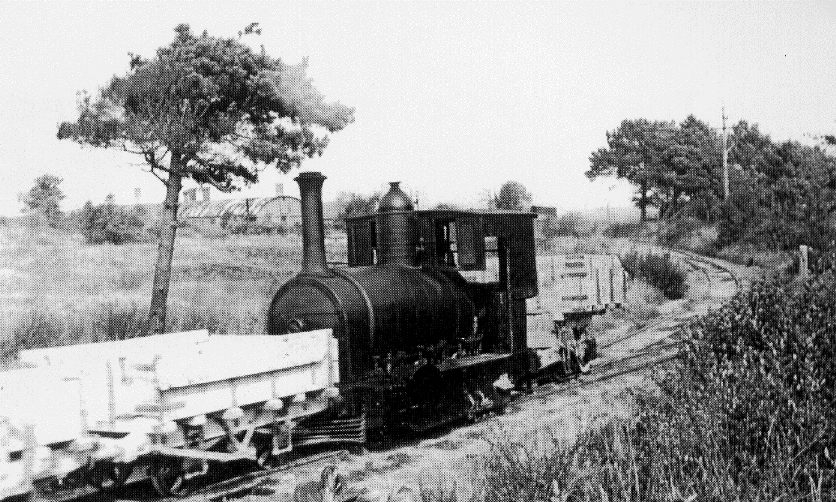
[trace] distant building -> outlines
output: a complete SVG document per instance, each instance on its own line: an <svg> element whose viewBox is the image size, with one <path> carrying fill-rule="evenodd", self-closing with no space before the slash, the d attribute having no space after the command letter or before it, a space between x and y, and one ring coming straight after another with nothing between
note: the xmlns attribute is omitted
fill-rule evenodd
<svg viewBox="0 0 836 502"><path fill-rule="evenodd" d="M530 211L539 215L557 217L557 207L531 205Z"/></svg>
<svg viewBox="0 0 836 502"><path fill-rule="evenodd" d="M199 229L207 231L220 231L226 228L243 224L248 222L257 226L292 228L301 224L301 204L299 198L284 195L281 185L276 186L277 195L273 197L210 200L210 195L207 186L202 191L202 201L196 201L197 189L191 189L184 192L178 215L179 220Z"/></svg>

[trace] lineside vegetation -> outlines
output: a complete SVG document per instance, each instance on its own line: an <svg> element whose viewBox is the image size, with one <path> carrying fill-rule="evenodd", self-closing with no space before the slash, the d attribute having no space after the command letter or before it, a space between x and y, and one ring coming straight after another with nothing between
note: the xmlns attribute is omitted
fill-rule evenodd
<svg viewBox="0 0 836 502"><path fill-rule="evenodd" d="M586 429L571 444L548 434L498 434L491 439L491 451L478 467L476 494L466 498L471 501L703 501L836 501L836 305L833 301L836 276L831 268L803 282L763 279L719 309L687 327L686 345L680 357L659 378L653 391L638 391L633 400L636 412L628 419L611 419ZM424 501L441 500L427 496Z"/></svg>

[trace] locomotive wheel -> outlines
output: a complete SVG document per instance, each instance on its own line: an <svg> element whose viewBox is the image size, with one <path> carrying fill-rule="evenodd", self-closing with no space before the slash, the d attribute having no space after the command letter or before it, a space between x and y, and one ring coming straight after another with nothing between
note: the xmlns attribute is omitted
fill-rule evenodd
<svg viewBox="0 0 836 502"><path fill-rule="evenodd" d="M86 477L89 484L97 489L105 491L116 489L123 486L132 473L133 465L121 462L114 462L104 461L96 464L87 473Z"/></svg>
<svg viewBox="0 0 836 502"><path fill-rule="evenodd" d="M158 494L163 497L169 496L180 497L186 497L190 492L189 484L185 478L185 471L183 459L171 457L159 457L152 462L149 470L149 474L153 487Z"/></svg>

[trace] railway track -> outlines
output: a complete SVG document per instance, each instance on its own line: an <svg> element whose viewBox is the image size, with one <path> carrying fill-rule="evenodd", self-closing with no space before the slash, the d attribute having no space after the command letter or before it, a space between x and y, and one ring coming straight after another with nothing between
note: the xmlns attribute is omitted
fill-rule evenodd
<svg viewBox="0 0 836 502"><path fill-rule="evenodd" d="M630 349L612 356L605 355L594 365L591 373L569 381L539 386L530 394L522 395L512 404L516 408L524 408L533 401L545 399L597 385L627 375L647 370L677 357L681 341L670 338L679 328L697 316L694 312L681 312L652 320L647 325L629 330L623 335L598 345L602 351L614 349L650 332L666 332L670 334L636 350ZM198 488L185 498L170 497L156 500L160 502L224 500L250 494L267 485L276 484L280 476L319 469L330 463L343 461L350 457L348 451L340 450L306 456L270 470L235 472L232 476ZM671 250L671 254L677 254L691 267L704 273L713 289L724 283L732 283L736 292L742 287L742 281L733 271L720 262L685 251ZM115 502L135 502L149 499L150 489L127 486L114 495L105 495ZM80 501L102 501L102 493L80 495L59 500L47 498L50 502L62 502L73 499ZM394 455L403 445L396 443L394 447L384 449ZM137 480L133 485L149 484L144 481Z"/></svg>
<svg viewBox="0 0 836 502"><path fill-rule="evenodd" d="M268 483L272 476L293 471L302 467L321 468L333 461L338 461L346 458L350 454L345 450L332 451L309 456L293 461L276 468L254 472L249 472L200 488L185 498L171 497L155 500L159 502L208 501L223 500L241 494L245 494ZM136 499L114 499L114 502L136 502Z"/></svg>
<svg viewBox="0 0 836 502"><path fill-rule="evenodd" d="M711 269L717 271L727 278L722 280L734 282L736 292L743 287L742 279L733 271L727 266L720 261L688 251L682 250L671 250L671 254L677 254L683 257L684 261L693 267L698 268L697 263L705 265ZM706 268L701 268L710 283L712 280L712 276Z"/></svg>
<svg viewBox="0 0 836 502"><path fill-rule="evenodd" d="M34 500L38 502L94 502L100 502L106 500L114 502L134 502L151 499L155 502L178 502L222 500L251 492L269 483L273 477L293 472L302 468L319 469L330 463L345 460L349 455L348 450L335 450L308 455L291 461L275 468L253 471L242 465L230 469L232 476L221 474L222 480L201 486L185 497L173 497L158 498L154 493L147 476L140 474L133 475L128 484L113 492L96 491L91 488L84 488L53 495L41 492L36 493Z"/></svg>

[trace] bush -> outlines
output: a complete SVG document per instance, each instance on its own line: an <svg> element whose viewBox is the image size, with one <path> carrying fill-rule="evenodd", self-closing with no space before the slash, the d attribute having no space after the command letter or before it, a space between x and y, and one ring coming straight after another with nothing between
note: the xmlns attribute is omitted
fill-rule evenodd
<svg viewBox="0 0 836 502"><path fill-rule="evenodd" d="M616 422L611 422L580 432L577 438L569 444L550 432L539 432L532 438L520 438L518 434L503 434L491 441L491 449L481 469L484 477L483 490L479 500L496 502L543 501L618 501L639 500L635 484L634 468L636 463L626 430ZM657 500L648 498L641 500Z"/></svg>
<svg viewBox="0 0 836 502"><path fill-rule="evenodd" d="M657 239L660 244L667 245L677 245L691 236L699 229L702 224L700 221L690 218L675 218L668 220L660 221L658 226L657 235Z"/></svg>
<svg viewBox="0 0 836 502"><path fill-rule="evenodd" d="M782 283L775 279L756 282L749 291L738 294L730 303L684 329L686 344L678 358L658 382L659 390L635 395L635 415L628 420L614 420L581 433L570 443L537 436L534 440L511 433L492 441L492 449L481 468L485 493L478 500L505 501L532 500L651 501L836 501L836 305L833 301L836 277L830 269L803 283Z"/></svg>
<svg viewBox="0 0 836 502"><path fill-rule="evenodd" d="M626 238L638 236L642 228L642 223L638 222L617 222L608 225L602 232L605 236L612 238Z"/></svg>
<svg viewBox="0 0 836 502"><path fill-rule="evenodd" d="M143 220L135 210L115 205L113 195L109 195L103 204L94 206L89 200L77 214L78 226L80 231L88 243L95 244L101 244L105 243L120 244L137 241L142 237L143 229Z"/></svg>
<svg viewBox="0 0 836 502"><path fill-rule="evenodd" d="M641 255L634 251L620 257L624 268L632 277L641 279L661 290L666 298L675 300L683 298L687 290L686 278L687 274L671 259L670 254L659 255L650 253Z"/></svg>
<svg viewBox="0 0 836 502"><path fill-rule="evenodd" d="M836 304L832 301L836 280L829 271L797 288L771 280L755 283L749 292L741 293L727 305L690 328L691 338L675 371L660 382L665 396L646 401L638 423L642 431L635 444L642 451L640 472L644 473L644 492L649 500L670 492L672 486L700 500L836 500L835 456L836 450Z"/></svg>
<svg viewBox="0 0 836 502"><path fill-rule="evenodd" d="M285 225L268 225L255 222L242 222L235 224L229 224L225 228L230 234L237 235L270 235L274 234L279 235L285 235L291 230Z"/></svg>

